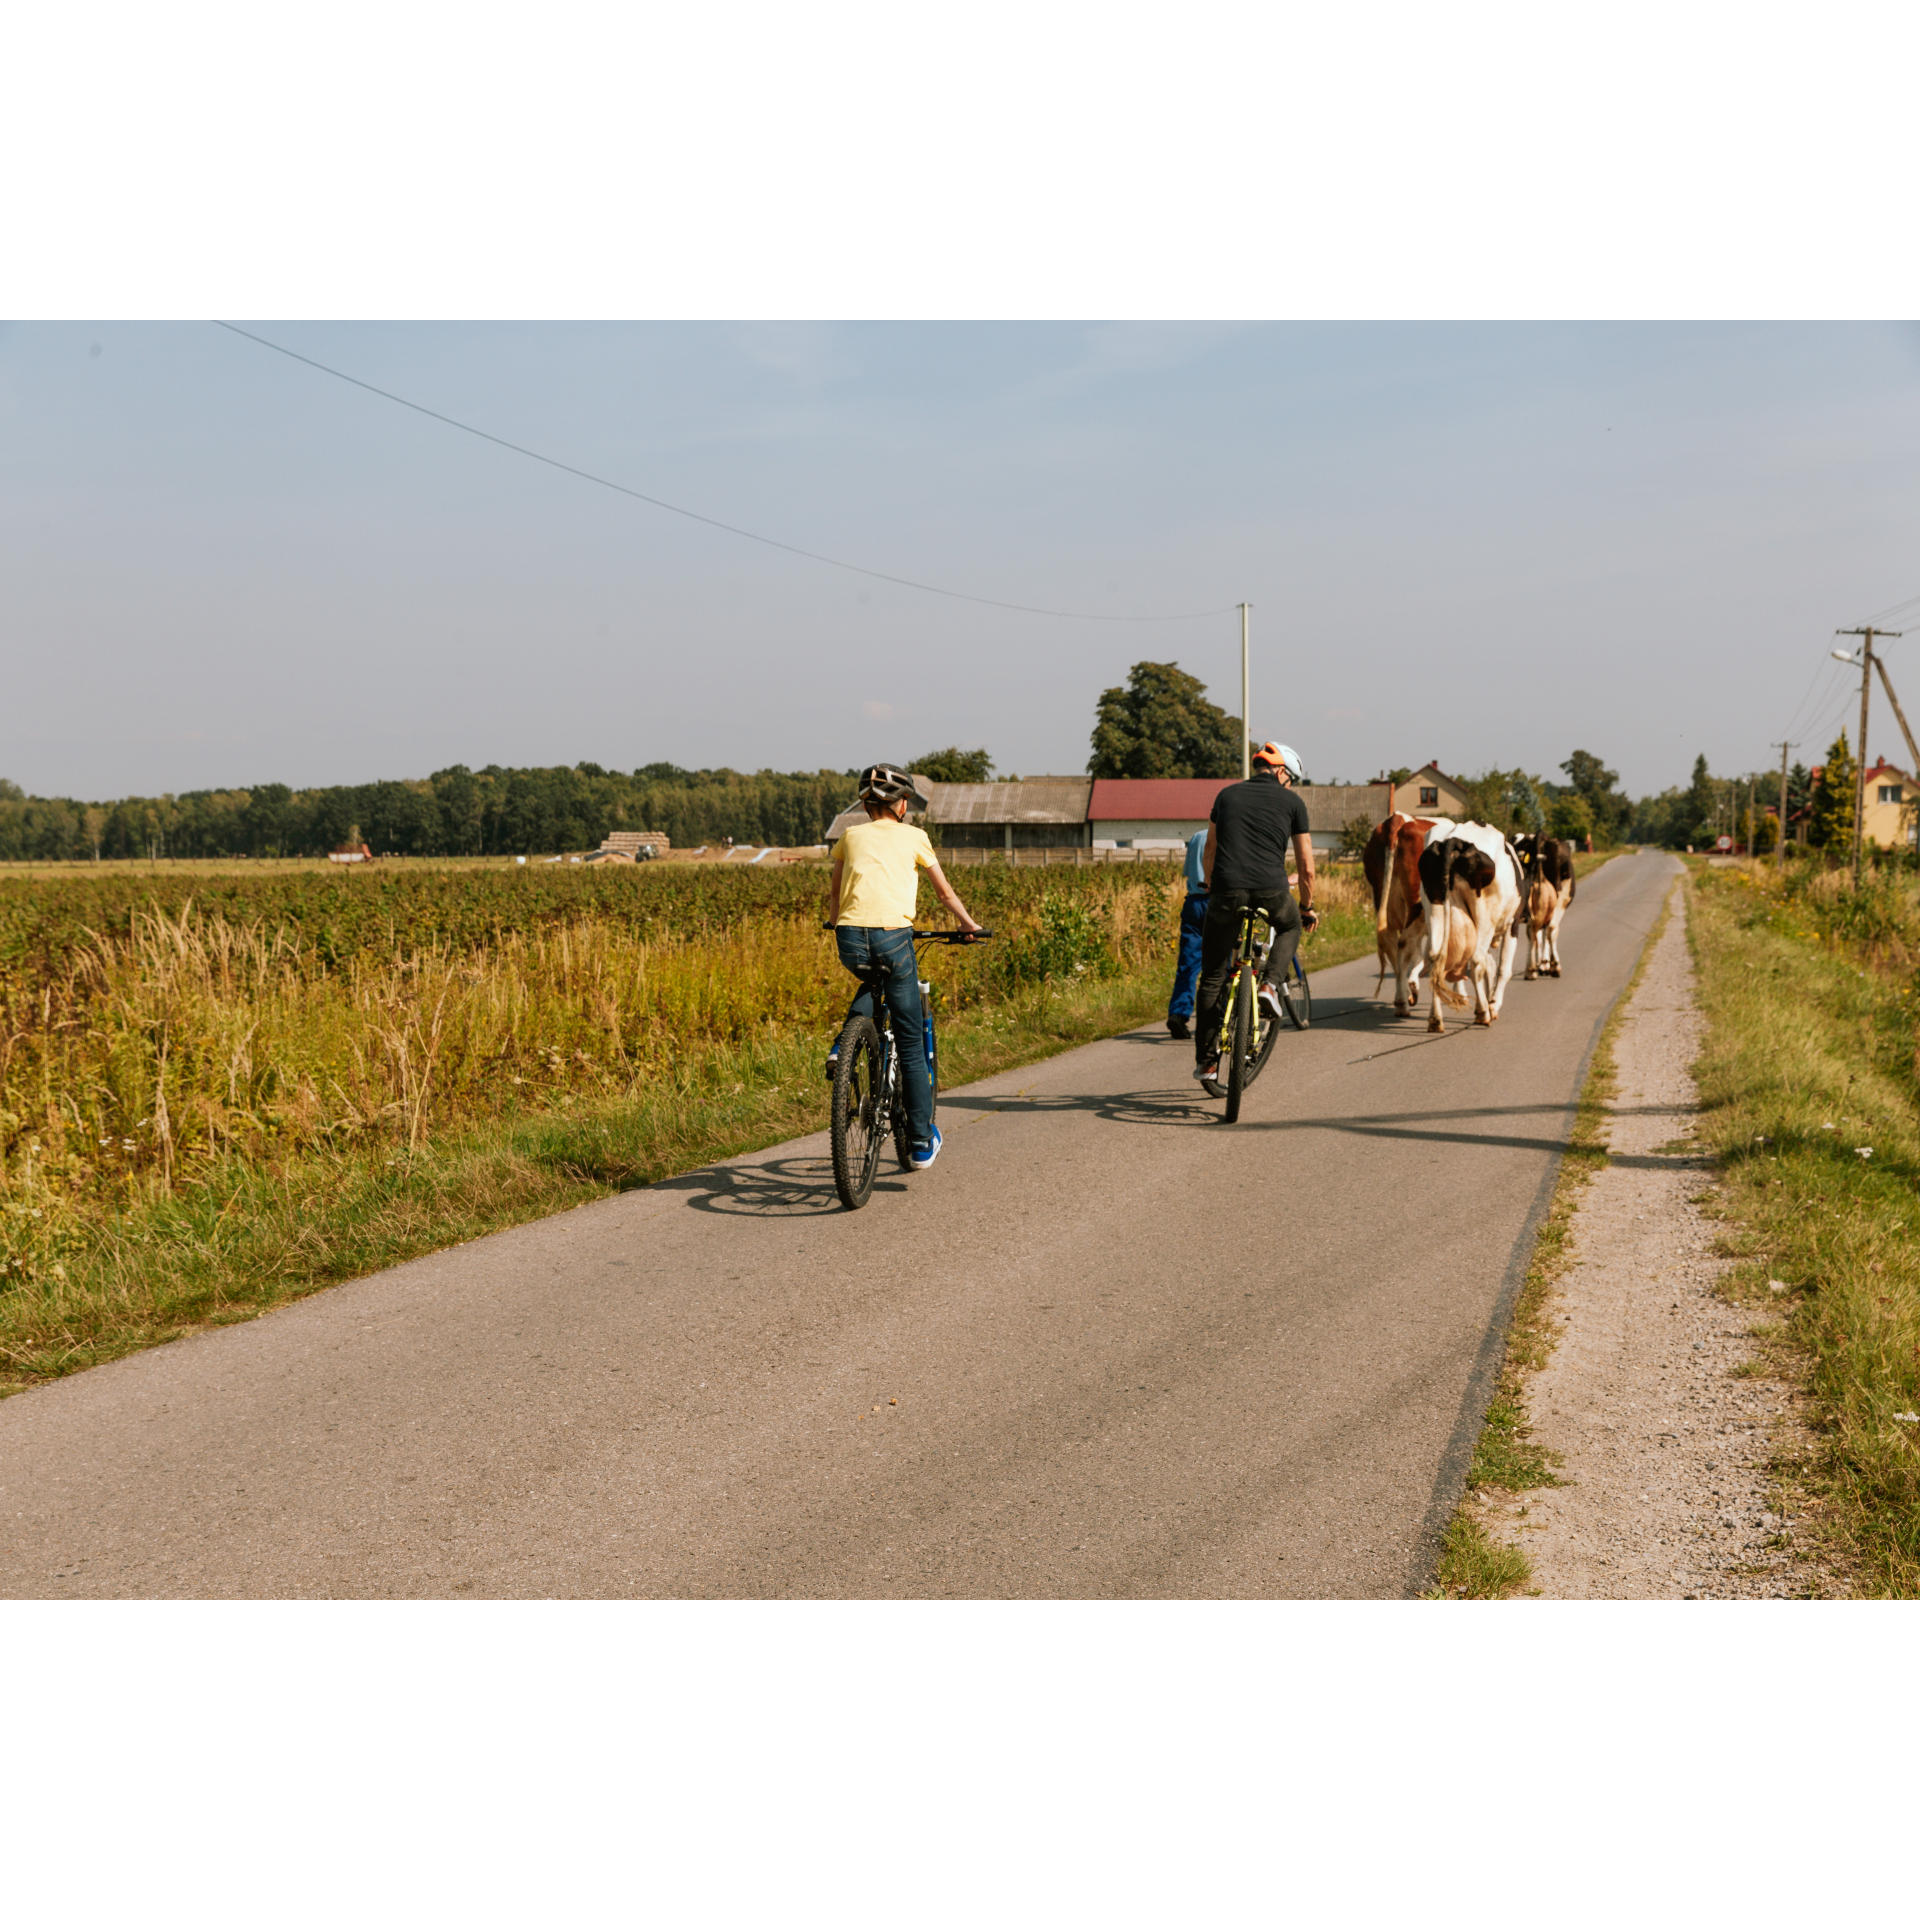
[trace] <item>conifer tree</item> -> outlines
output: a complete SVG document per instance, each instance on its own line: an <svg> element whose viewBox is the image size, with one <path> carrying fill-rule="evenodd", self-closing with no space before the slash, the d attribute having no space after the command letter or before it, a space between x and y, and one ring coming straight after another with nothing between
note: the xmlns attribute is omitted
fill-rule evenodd
<svg viewBox="0 0 1920 1920"><path fill-rule="evenodd" d="M1848 852L1852 844L1857 775L1857 767L1844 730L1832 744L1812 794L1808 836L1810 846L1831 852Z"/></svg>

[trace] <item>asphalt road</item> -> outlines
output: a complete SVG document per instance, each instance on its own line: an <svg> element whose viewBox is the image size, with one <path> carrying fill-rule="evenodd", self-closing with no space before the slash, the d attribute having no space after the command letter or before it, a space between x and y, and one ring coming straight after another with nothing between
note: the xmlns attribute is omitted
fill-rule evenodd
<svg viewBox="0 0 1920 1920"><path fill-rule="evenodd" d="M1191 1082L1191 1049L1152 1029L957 1090L942 1103L946 1152L924 1177L886 1171L864 1212L839 1209L821 1134L374 1275L259 1320L164 1347L0 1403L0 1592L12 1596L1398 1596L1426 1584L1492 1382L1502 1328L1558 1163L1585 1057L1653 922L1678 863L1648 853L1614 860L1582 884L1567 923L1562 980L1512 984L1499 1026L1433 1037L1373 999L1371 959L1315 975L1316 1025L1283 1037L1233 1128Z"/></svg>

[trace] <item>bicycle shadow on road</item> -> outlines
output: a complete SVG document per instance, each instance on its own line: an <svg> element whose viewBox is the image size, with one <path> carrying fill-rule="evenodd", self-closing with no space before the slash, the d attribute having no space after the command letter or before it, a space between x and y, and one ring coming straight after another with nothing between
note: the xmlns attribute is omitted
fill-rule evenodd
<svg viewBox="0 0 1920 1920"><path fill-rule="evenodd" d="M831 1160L825 1154L809 1154L759 1162L708 1167L655 1183L648 1191L682 1196L689 1207L711 1213L766 1219L801 1218L844 1212L834 1185ZM889 1169L877 1177L872 1191L877 1195L905 1191L908 1176Z"/></svg>
<svg viewBox="0 0 1920 1920"><path fill-rule="evenodd" d="M942 1095L941 1114L969 1112L973 1117L964 1124L978 1124L1001 1114L1026 1113L1088 1112L1102 1119L1131 1124L1184 1127L1208 1120L1206 1097L1193 1089L1177 1088L1143 1089L1103 1094L1062 1094L1040 1093L994 1096ZM946 1128L950 1136L957 1131L957 1123Z"/></svg>

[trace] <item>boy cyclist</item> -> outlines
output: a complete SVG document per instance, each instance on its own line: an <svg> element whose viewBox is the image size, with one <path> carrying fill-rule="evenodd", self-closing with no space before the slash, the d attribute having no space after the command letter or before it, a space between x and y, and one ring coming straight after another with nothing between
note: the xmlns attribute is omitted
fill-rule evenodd
<svg viewBox="0 0 1920 1920"><path fill-rule="evenodd" d="M926 832L904 820L909 805L925 805L909 774L883 762L866 768L860 777L859 796L869 818L846 829L833 852L826 918L835 931L841 964L860 977L882 964L887 970L884 992L902 1067L911 1141L909 1167L916 1172L932 1167L943 1140L933 1120L933 1096L926 1061L920 992L911 927L916 908L919 873L924 870L941 902L969 934L982 931L947 881ZM847 1017L874 1014L873 988L864 976ZM837 1047L827 1063L829 1080L835 1069Z"/></svg>

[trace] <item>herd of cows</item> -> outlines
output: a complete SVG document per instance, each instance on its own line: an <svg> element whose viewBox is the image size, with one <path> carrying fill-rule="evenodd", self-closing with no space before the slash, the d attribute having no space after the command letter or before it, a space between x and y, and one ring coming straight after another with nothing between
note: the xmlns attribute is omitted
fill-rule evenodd
<svg viewBox="0 0 1920 1920"><path fill-rule="evenodd" d="M1447 819L1416 818L1396 812L1374 829L1364 852L1364 869L1374 897L1381 983L1390 968L1396 983L1395 1010L1402 1018L1416 1016L1419 975L1425 970L1432 986L1428 1031L1445 1032L1443 1004L1463 1010L1471 1003L1475 1025L1497 1021L1521 936L1528 942L1527 979L1560 976L1559 930L1575 895L1574 843L1534 833L1510 839L1495 828Z"/></svg>

